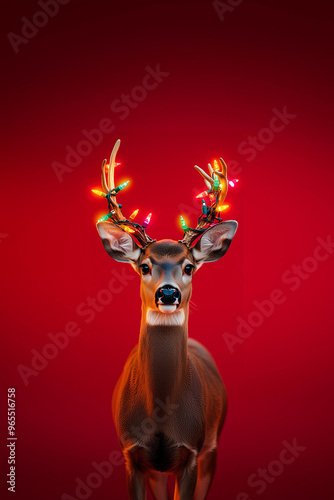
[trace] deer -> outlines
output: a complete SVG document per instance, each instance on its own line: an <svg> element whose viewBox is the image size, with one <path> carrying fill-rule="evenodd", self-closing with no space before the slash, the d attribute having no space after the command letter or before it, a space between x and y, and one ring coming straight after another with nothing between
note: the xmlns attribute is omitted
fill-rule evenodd
<svg viewBox="0 0 334 500"><path fill-rule="evenodd" d="M203 208L195 229L183 224L184 232L183 239L178 241L167 239L156 241L146 234L147 219L142 225L135 223L132 216L125 218L116 199L119 188L115 186L114 173L120 140L116 140L107 169L107 160L103 160L101 172L102 195L108 200L109 214L97 222L97 230L107 253L116 261L130 264L140 277L140 292L142 304L139 341L130 354L113 392L112 401L112 412L118 438L125 460L127 489L130 500L143 500L147 498L147 486L155 500L169 500L167 477L172 474L175 479L174 500L206 500L215 472L218 442L223 426L227 409L227 396L225 387L214 360L206 348L197 341L188 337L189 303L192 291L192 277L203 264L217 261L226 253L237 230L237 222L232 220L222 221L221 214L222 206L228 190L227 165L221 157L214 168L209 164L209 174L196 165L196 169L204 179L212 204L208 206L202 201Z"/></svg>

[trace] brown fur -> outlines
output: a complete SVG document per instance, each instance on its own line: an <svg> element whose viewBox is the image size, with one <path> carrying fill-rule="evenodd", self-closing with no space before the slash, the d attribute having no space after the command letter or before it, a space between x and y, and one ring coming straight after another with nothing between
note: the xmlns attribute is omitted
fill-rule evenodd
<svg viewBox="0 0 334 500"><path fill-rule="evenodd" d="M113 394L112 409L117 432L126 462L127 483L130 500L146 500L146 481L155 500L168 500L166 474L174 474L176 480L174 500L205 500L213 478L216 461L218 440L226 416L227 402L226 390L216 366L209 352L198 342L188 338L189 301L191 296L191 278L186 271L186 265L192 265L194 273L202 262L217 260L225 253L236 230L236 223L230 221L209 229L191 251L185 244L167 240L152 243L142 251L129 237L109 223L102 223L98 228L107 252L117 260L131 263L140 275L142 265L149 266L149 273L141 277L142 316L139 343L131 352ZM167 311L156 300L156 291L167 284L179 290L180 296L177 304ZM121 240L124 248L117 244L117 240Z"/></svg>

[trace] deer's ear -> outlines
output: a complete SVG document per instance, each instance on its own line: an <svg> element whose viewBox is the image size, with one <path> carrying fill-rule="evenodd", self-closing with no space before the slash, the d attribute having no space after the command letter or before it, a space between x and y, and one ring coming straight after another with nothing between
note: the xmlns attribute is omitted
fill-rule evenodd
<svg viewBox="0 0 334 500"><path fill-rule="evenodd" d="M237 221L225 221L208 229L202 236L193 248L192 250L194 258L198 263L213 262L221 258L226 253L235 234L238 226Z"/></svg>
<svg viewBox="0 0 334 500"><path fill-rule="evenodd" d="M110 256L115 260L120 262L135 263L139 258L141 251L140 247L135 242L130 235L110 222L97 222L97 229L102 240L105 249Z"/></svg>

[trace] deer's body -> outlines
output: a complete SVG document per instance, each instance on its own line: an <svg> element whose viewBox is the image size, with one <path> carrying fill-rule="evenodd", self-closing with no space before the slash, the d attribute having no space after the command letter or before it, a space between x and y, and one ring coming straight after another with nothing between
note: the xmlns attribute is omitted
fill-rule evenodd
<svg viewBox="0 0 334 500"><path fill-rule="evenodd" d="M179 481L186 470L189 477L182 498L192 498L198 475L198 494L204 480L208 488L211 482L214 471L218 439L225 418L227 401L225 389L213 359L205 348L193 339L188 339L186 323L182 326L153 326L142 324L139 344L130 354L113 395L113 413L116 427L123 450L129 475L144 488L144 480L158 472L174 473ZM149 480L153 495L158 486L165 486L166 477L155 475L155 481ZM154 495L158 499L168 498L166 489L163 496ZM204 499L199 493L195 498ZM201 474L197 475L197 466Z"/></svg>
<svg viewBox="0 0 334 500"><path fill-rule="evenodd" d="M188 338L188 319L193 275L203 263L216 261L225 254L237 229L236 221L223 221L217 214L227 192L226 164L220 159L223 172L209 168L212 177L197 167L205 179L207 186L212 188L216 194L216 203L204 211L195 230L186 229L186 237L181 241L168 240L154 241L146 235L145 228L124 218L116 201L117 188L114 187L113 172L119 140L111 156L108 183L105 177L105 160L102 166L102 186L108 198L111 222L98 222L97 227L106 251L117 261L130 263L141 278L142 317L138 344L130 354L113 394L112 409L118 437L125 457L128 492L131 500L145 500L147 483L155 500L168 500L167 485L168 474L174 474L176 481L174 500L205 500L213 478L216 462L218 439L223 426L227 407L226 391L216 366L209 352L198 342Z"/></svg>

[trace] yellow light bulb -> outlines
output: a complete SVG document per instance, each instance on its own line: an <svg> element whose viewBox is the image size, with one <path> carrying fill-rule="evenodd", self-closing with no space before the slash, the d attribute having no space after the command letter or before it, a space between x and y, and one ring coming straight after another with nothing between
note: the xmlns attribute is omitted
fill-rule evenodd
<svg viewBox="0 0 334 500"><path fill-rule="evenodd" d="M92 189L92 192L97 195L101 197L105 197L106 199L107 195L107 194L103 192L98 190Z"/></svg>
<svg viewBox="0 0 334 500"><path fill-rule="evenodd" d="M130 215L129 220L133 220L137 215L139 211L139 209L137 209Z"/></svg>
<svg viewBox="0 0 334 500"><path fill-rule="evenodd" d="M127 226L125 225L120 225L119 227L125 231L125 232L130 233L134 233L135 231Z"/></svg>
<svg viewBox="0 0 334 500"><path fill-rule="evenodd" d="M223 211L229 208L229 205L227 204L219 206L217 208L218 211Z"/></svg>

